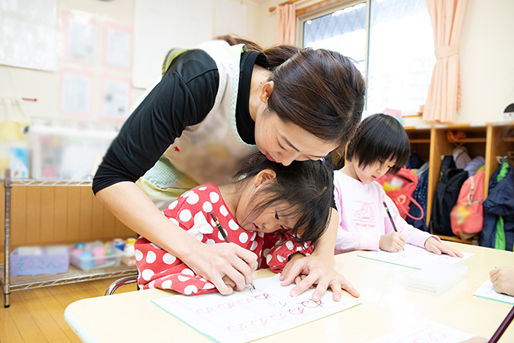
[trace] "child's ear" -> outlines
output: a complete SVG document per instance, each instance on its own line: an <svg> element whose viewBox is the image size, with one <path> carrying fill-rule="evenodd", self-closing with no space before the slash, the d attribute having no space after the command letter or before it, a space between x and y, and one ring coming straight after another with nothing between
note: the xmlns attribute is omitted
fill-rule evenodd
<svg viewBox="0 0 514 343"><path fill-rule="evenodd" d="M261 90L259 94L259 97L262 102L267 103L268 100L271 95L272 92L274 87L274 82L272 81L266 81L262 86Z"/></svg>
<svg viewBox="0 0 514 343"><path fill-rule="evenodd" d="M254 186L257 187L265 183L271 182L275 181L276 177L276 174L274 170L270 169L265 169L263 170L262 170L255 176L254 181Z"/></svg>

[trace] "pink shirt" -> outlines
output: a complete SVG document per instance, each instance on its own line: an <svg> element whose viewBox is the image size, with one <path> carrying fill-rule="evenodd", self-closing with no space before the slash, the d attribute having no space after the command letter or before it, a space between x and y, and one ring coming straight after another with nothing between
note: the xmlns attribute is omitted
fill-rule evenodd
<svg viewBox="0 0 514 343"><path fill-rule="evenodd" d="M386 202L398 232L406 237L407 243L424 248L425 242L431 235L416 228L407 223L400 215L394 203L385 193L379 183L365 184L339 171L334 171L334 191L336 207L339 213L340 219L335 248L335 254L353 250L379 250L379 240L382 235L394 232L392 224L382 203Z"/></svg>

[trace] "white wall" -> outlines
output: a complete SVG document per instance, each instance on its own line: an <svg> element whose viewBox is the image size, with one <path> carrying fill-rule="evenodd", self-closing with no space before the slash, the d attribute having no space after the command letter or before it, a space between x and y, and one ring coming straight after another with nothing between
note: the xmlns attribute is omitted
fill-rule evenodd
<svg viewBox="0 0 514 343"><path fill-rule="evenodd" d="M496 120L507 105L514 102L514 21L512 17L514 10L514 0L469 0L463 31L461 52L462 108L457 118L458 122L482 123ZM41 71L5 66L0 66L0 95L9 95L39 98L37 103L25 103L26 110L32 117L59 117L58 108L58 73ZM223 0L229 5L246 5L246 13L246 36L266 47L277 43L276 26L276 11L270 14L267 9L283 1L277 0L260 1L256 0ZM67 9L80 10L102 16L126 26L134 26L134 0L93 1L67 0L57 0L58 10ZM132 101L134 101L144 90L132 87ZM98 108L99 81L95 84L96 100L93 108ZM222 20L223 11L216 11L217 20ZM408 120L407 124L417 124L420 120ZM102 123L97 116L86 120L93 120ZM228 16L227 21L232 20ZM238 34L242 32L231 32Z"/></svg>
<svg viewBox="0 0 514 343"><path fill-rule="evenodd" d="M514 0L469 0L463 31L461 50L462 104L461 110L457 120L461 122L480 123L497 120L508 104L514 103Z"/></svg>

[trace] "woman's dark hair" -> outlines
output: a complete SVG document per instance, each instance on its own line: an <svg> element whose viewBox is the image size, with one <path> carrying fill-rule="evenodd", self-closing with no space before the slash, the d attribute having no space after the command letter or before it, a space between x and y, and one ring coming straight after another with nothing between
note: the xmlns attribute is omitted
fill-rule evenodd
<svg viewBox="0 0 514 343"><path fill-rule="evenodd" d="M251 155L243 162L243 166L235 176L243 182L248 178L257 175L261 170L272 169L276 174L275 182L265 183L250 200L255 206L248 217L258 216L265 209L278 203L287 202L291 206L280 216L294 216L301 214L292 230L292 235L299 237L300 242L315 241L323 234L329 220L333 195L333 172L321 161L295 161L286 167L279 163L272 162L259 152ZM259 199L255 204L255 197Z"/></svg>
<svg viewBox="0 0 514 343"><path fill-rule="evenodd" d="M405 130L398 120L389 115L379 113L370 116L364 119L359 125L354 136L350 141L347 148L346 158L351 161L353 157L358 158L360 167L365 167L378 161L385 161L390 159L395 161L395 165L390 169L390 173L397 173L408 161L410 154L410 144L409 139Z"/></svg>
<svg viewBox="0 0 514 343"><path fill-rule="evenodd" d="M290 121L323 140L338 142L340 146L344 146L351 137L361 118L364 103L365 85L363 77L350 58L333 51L322 49L315 50L308 48L302 49L289 45L281 45L264 50L257 44L242 38L230 36L217 37L232 45L242 43L246 44L249 50L263 52L268 60L269 68L272 72L271 79L274 83L274 87L268 102L269 109L275 112L283 121Z"/></svg>

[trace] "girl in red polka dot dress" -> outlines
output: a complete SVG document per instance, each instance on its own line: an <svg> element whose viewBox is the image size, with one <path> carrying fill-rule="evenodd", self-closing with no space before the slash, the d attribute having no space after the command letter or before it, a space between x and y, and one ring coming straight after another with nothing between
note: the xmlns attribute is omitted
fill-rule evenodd
<svg viewBox="0 0 514 343"><path fill-rule="evenodd" d="M332 170L320 161L294 162L288 167L270 161L263 155L259 153L249 157L244 166L236 177L236 181L224 185L206 184L195 188L183 194L162 212L165 216L200 241L209 244L236 244L255 253L258 257L258 268L270 268L275 272L280 272L286 264L290 256L297 253L308 255L312 252L311 242L315 241L322 235L328 221L333 197ZM141 236L136 242L135 249L138 272L138 285L144 289L151 288L170 289L188 295L211 293L217 291L213 284L195 273L182 261ZM226 243L211 217L212 212L226 232L230 243ZM226 284L233 286L232 281L225 276Z"/></svg>

